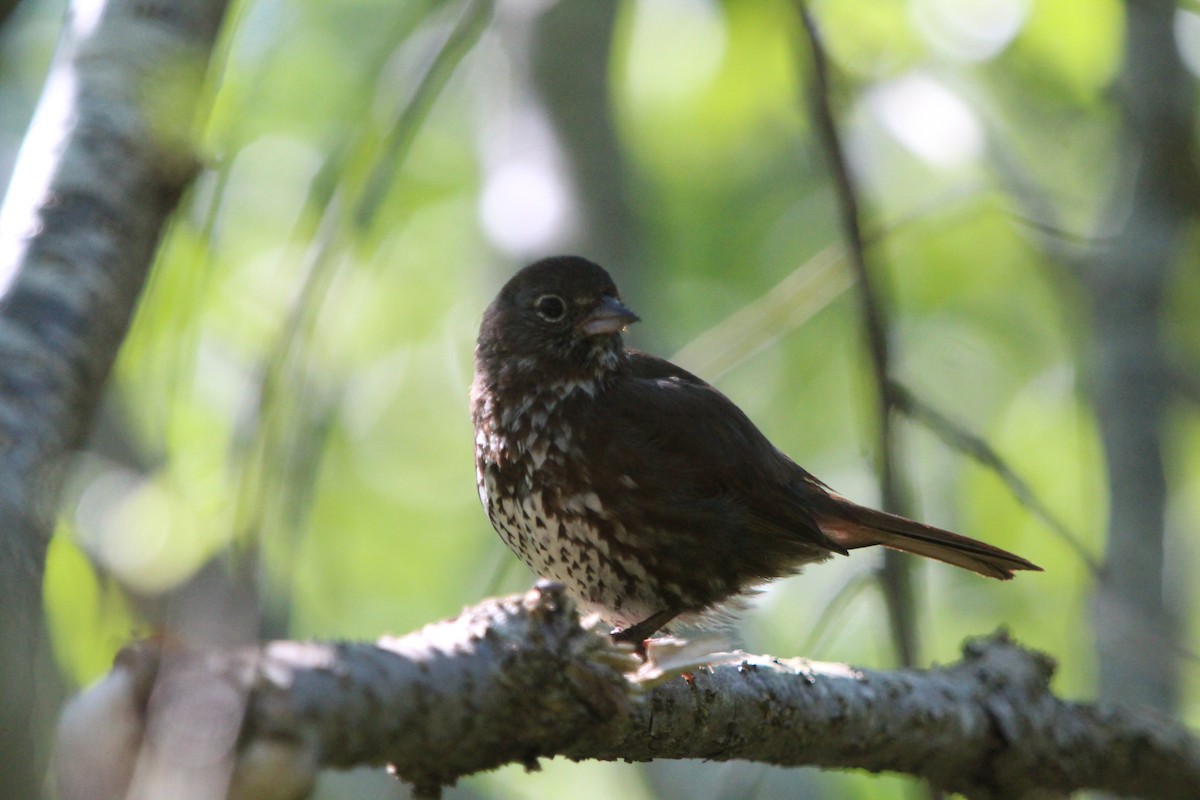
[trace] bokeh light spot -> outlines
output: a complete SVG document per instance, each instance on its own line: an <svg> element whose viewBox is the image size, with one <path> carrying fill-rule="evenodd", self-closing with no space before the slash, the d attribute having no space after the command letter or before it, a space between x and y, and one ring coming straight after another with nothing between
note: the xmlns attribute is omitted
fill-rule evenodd
<svg viewBox="0 0 1200 800"><path fill-rule="evenodd" d="M892 135L918 157L935 166L947 168L961 165L978 157L982 152L984 141L983 132L973 112L960 98L940 83L921 73L911 73L894 81L881 85L872 91L868 99L869 106Z"/></svg>
<svg viewBox="0 0 1200 800"><path fill-rule="evenodd" d="M535 160L515 159L502 164L487 177L480 200L480 215L485 232L493 244L510 254L521 255L543 249L560 234L567 215L567 192L557 172L548 165Z"/></svg>
<svg viewBox="0 0 1200 800"><path fill-rule="evenodd" d="M949 58L961 61L984 61L994 57L1004 50L1020 31L1029 15L1030 5L1028 0L911 0L910 13L914 26L936 51Z"/></svg>

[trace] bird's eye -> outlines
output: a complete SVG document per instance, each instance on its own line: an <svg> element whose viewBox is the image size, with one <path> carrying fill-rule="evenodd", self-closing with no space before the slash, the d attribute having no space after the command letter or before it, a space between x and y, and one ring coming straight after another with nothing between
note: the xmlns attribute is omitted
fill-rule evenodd
<svg viewBox="0 0 1200 800"><path fill-rule="evenodd" d="M538 315L543 319L549 322L557 322L562 320L566 313L566 305L562 298L549 294L540 296L535 302L535 309Z"/></svg>

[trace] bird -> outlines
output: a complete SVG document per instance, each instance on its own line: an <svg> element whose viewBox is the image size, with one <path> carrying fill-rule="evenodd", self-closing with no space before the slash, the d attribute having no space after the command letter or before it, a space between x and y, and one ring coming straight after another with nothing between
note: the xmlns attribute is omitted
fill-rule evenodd
<svg viewBox="0 0 1200 800"><path fill-rule="evenodd" d="M823 483L774 446L737 405L712 385L669 361L624 346L622 333L640 319L623 301L608 271L581 256L552 256L521 269L503 286L483 315L475 351L470 401L474 429L477 488L487 517L504 542L537 576L562 584L580 609L613 625L612 638L642 648L647 639L677 623L697 624L743 602L765 583L858 548L878 545L938 560L993 578L1010 579L1017 570L1042 570L1018 555L961 535L852 502Z"/></svg>

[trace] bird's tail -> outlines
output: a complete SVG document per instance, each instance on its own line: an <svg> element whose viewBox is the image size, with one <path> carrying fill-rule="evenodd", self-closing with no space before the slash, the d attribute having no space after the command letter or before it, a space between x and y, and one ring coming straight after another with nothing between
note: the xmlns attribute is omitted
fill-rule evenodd
<svg viewBox="0 0 1200 800"><path fill-rule="evenodd" d="M861 506L834 495L838 510L817 519L821 530L838 544L847 549L878 545L942 561L986 576L1004 580L1014 578L1013 572L1021 570L1042 571L1040 567L1017 555L973 539L896 515Z"/></svg>

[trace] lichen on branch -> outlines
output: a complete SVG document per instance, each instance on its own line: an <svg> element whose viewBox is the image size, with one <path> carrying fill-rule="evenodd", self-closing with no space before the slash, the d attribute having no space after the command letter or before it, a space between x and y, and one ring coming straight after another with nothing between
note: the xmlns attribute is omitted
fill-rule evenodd
<svg viewBox="0 0 1200 800"><path fill-rule="evenodd" d="M542 584L524 595L485 601L452 619L375 643L274 642L257 648L202 650L164 641L142 642L126 649L110 676L69 706L60 729L59 764L81 764L73 750L101 729L136 731L110 764L85 763L90 775L137 776L128 763L171 763L172 731L182 726L195 738L196 716L178 709L215 708L229 712L209 714L227 733L202 739L225 744L208 762L223 765L231 798L304 796L317 769L384 764L427 797L466 775L515 762L534 768L541 757L639 761L660 758L746 759L768 764L904 772L973 798L1018 798L1037 789L1063 791L1092 788L1152 798L1200 797L1200 742L1178 724L1133 710L1066 702L1050 693L1053 664L1048 657L1022 649L1003 633L967 642L961 662L926 670L876 671L835 664L734 653L702 653L693 645L652 646L646 663L603 633L583 626L561 586ZM187 702L177 694L199 693Z"/></svg>

